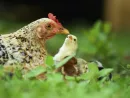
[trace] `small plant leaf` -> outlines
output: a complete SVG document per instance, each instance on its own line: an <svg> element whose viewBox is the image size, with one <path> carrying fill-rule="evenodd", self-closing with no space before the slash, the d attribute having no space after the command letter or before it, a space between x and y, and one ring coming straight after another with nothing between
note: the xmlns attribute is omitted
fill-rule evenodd
<svg viewBox="0 0 130 98"><path fill-rule="evenodd" d="M104 28L103 28L105 33L107 34L110 33L111 29L111 24L109 23L104 23L103 27L104 26Z"/></svg>
<svg viewBox="0 0 130 98"><path fill-rule="evenodd" d="M71 54L73 55L69 56L62 61L57 64L56 67L57 68L61 67L63 65L67 62L73 57L77 54Z"/></svg>
<svg viewBox="0 0 130 98"><path fill-rule="evenodd" d="M89 71L88 74L88 78L90 79L95 78L95 80L98 76L99 71L97 65L98 64L91 62L93 63L89 63L88 66Z"/></svg>
<svg viewBox="0 0 130 98"><path fill-rule="evenodd" d="M127 64L127 68L130 69L130 64Z"/></svg>
<svg viewBox="0 0 130 98"><path fill-rule="evenodd" d="M54 64L53 57L49 55L46 57L46 64L49 65L53 65Z"/></svg>
<svg viewBox="0 0 130 98"><path fill-rule="evenodd" d="M57 82L63 81L63 76L61 74L57 73L48 73L47 76L47 81L48 81L52 82L50 81Z"/></svg>
<svg viewBox="0 0 130 98"><path fill-rule="evenodd" d="M100 71L99 72L99 76L102 77L107 75L111 73L113 70L112 68L106 68L108 69L104 69Z"/></svg>

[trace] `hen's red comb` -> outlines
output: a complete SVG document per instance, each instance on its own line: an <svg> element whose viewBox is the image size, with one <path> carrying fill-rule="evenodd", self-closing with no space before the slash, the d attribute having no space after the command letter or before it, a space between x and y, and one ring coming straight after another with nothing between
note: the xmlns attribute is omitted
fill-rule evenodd
<svg viewBox="0 0 130 98"><path fill-rule="evenodd" d="M62 26L60 22L59 22L57 18L56 20L56 16L55 16L51 13L49 13L48 16L48 18L53 20L54 21L59 25Z"/></svg>

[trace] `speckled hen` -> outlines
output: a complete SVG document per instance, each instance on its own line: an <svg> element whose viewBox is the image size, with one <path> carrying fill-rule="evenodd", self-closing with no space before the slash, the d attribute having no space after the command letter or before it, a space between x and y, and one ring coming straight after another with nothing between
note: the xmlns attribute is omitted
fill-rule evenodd
<svg viewBox="0 0 130 98"><path fill-rule="evenodd" d="M41 65L45 66L45 62L44 61L47 54L45 47L45 41L51 38L57 34L69 34L69 31L62 26L60 22L55 18L57 17L52 15L54 14L49 13L48 16L48 18L42 18L35 21L20 29L13 33L1 35L0 38L0 65L6 66L15 65L19 64L23 68L31 69L32 68L36 66Z"/></svg>

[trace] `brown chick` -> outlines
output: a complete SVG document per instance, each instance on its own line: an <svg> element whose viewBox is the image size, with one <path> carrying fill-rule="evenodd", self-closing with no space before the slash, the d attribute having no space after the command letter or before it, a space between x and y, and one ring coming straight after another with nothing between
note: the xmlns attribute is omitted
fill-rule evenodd
<svg viewBox="0 0 130 98"><path fill-rule="evenodd" d="M61 61L67 57L75 53L76 53L78 45L77 44L77 37L73 35L68 35L65 40L62 46L59 51L54 57L53 60L54 58L55 66ZM72 76L77 77L75 76L79 75L79 70L77 66L77 59L74 57L72 58L66 63L61 67L57 69L56 68L57 72L61 72L63 75L65 80L65 78L66 74L68 76Z"/></svg>
<svg viewBox="0 0 130 98"><path fill-rule="evenodd" d="M74 57L72 58L66 63L64 65L57 69L57 72L61 72L63 75L65 80L66 80L65 76L67 75L68 76L74 76L75 77L79 75L80 73L77 67L77 59Z"/></svg>

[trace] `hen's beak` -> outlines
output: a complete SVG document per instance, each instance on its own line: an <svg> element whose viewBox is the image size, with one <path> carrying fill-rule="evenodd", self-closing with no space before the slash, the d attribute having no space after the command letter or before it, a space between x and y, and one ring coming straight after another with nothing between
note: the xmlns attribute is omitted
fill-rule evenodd
<svg viewBox="0 0 130 98"><path fill-rule="evenodd" d="M69 34L69 31L65 28L61 28L63 29L59 30L60 31L56 33L58 34Z"/></svg>

